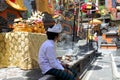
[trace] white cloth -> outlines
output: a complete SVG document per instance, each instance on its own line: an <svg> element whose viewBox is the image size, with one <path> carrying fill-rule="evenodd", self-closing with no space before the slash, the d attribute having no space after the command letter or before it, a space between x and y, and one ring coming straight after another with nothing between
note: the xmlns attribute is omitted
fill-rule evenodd
<svg viewBox="0 0 120 80"><path fill-rule="evenodd" d="M39 51L38 61L40 68L41 69L43 74L44 74L49 70L52 68L54 68L64 70L64 69L59 60L57 59L55 47L55 42L52 40L46 40L41 46L41 47Z"/></svg>

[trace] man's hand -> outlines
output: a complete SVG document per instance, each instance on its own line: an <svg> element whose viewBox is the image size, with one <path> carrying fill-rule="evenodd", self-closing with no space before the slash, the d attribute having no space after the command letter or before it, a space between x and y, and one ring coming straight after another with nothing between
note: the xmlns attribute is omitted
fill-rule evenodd
<svg viewBox="0 0 120 80"><path fill-rule="evenodd" d="M65 63L61 63L64 68L67 68L69 65Z"/></svg>

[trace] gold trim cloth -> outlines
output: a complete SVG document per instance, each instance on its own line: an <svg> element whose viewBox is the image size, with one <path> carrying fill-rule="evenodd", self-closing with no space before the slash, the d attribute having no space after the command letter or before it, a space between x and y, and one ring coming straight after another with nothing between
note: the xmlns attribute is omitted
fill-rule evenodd
<svg viewBox="0 0 120 80"><path fill-rule="evenodd" d="M0 33L0 68L12 66L10 67L18 67L22 69L32 69L40 67L38 66L38 62L37 61L39 48L40 46L47 38L45 34L34 33L24 32L11 32L7 33Z"/></svg>

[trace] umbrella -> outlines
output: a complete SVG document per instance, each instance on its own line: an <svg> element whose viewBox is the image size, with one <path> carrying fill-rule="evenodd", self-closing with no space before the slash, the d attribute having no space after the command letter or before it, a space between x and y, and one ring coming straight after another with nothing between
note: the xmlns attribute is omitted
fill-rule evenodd
<svg viewBox="0 0 120 80"><path fill-rule="evenodd" d="M103 22L97 19L94 19L90 21L89 24L101 24Z"/></svg>
<svg viewBox="0 0 120 80"><path fill-rule="evenodd" d="M87 13L90 11L92 12L90 13L94 13L98 11L96 5L95 4L91 2L88 2L83 4L82 3L81 8L82 12Z"/></svg>
<svg viewBox="0 0 120 80"><path fill-rule="evenodd" d="M24 0L5 0L7 4L11 6L11 7L20 11L26 11L27 10L26 6L24 6L23 2L24 4Z"/></svg>

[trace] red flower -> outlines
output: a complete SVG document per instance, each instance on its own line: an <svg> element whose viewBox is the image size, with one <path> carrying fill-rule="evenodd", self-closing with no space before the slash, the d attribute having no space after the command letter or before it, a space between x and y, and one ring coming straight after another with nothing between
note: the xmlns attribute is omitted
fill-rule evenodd
<svg viewBox="0 0 120 80"><path fill-rule="evenodd" d="M15 3L15 0L9 0L14 3Z"/></svg>

